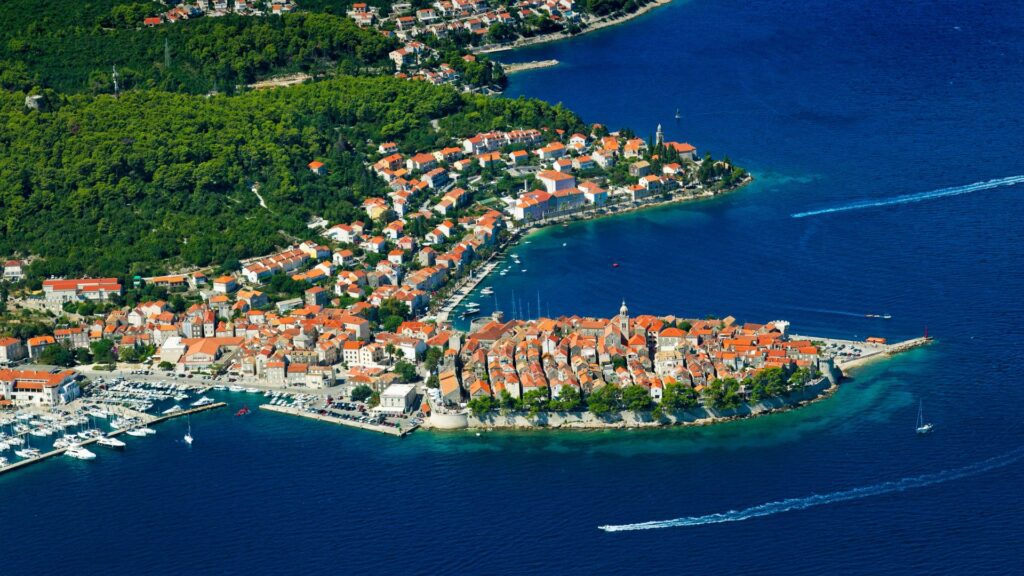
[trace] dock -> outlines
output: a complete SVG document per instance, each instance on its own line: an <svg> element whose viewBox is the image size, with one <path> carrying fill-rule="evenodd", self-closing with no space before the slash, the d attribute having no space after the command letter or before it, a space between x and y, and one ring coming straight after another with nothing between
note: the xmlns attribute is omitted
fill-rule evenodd
<svg viewBox="0 0 1024 576"><path fill-rule="evenodd" d="M0 469L0 474L11 472L65 453L68 448L60 448L41 454L34 458L20 460ZM170 414L157 417L150 417L153 418L145 422L147 426L160 423L175 418L214 409L220 408L227 405L223 402L218 402L209 405L193 408ZM117 429L104 436L111 437L115 437L126 433L128 429ZM99 438L92 438L81 442L77 444L83 446L87 446L96 442Z"/></svg>
<svg viewBox="0 0 1024 576"><path fill-rule="evenodd" d="M321 421L387 434L399 437L403 437L413 432L418 426L414 424L406 429L400 429L393 426L385 426L344 419L327 414L321 414L318 412L311 412L288 406L280 406L268 404L263 404L259 408L264 410Z"/></svg>
<svg viewBox="0 0 1024 576"><path fill-rule="evenodd" d="M789 338L793 340L810 340L834 346L846 346L857 352L857 356L846 358L836 358L835 366L845 374L850 370L880 359L886 358L932 343L933 339L926 336L918 337L890 344L885 344L872 342L810 336L793 334Z"/></svg>

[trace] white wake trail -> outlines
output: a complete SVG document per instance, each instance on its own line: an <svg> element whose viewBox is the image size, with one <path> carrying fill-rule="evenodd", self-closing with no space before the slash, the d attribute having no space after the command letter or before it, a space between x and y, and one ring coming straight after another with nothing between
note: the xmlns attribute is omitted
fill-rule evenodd
<svg viewBox="0 0 1024 576"><path fill-rule="evenodd" d="M1013 464L1024 457L1024 446L1002 455L960 468L912 477L820 495L814 495L771 502L740 510L668 520L619 525L605 525L598 528L607 532L615 532L680 527L689 527L730 522L735 522L844 501L854 500L938 484L981 474Z"/></svg>
<svg viewBox="0 0 1024 576"><path fill-rule="evenodd" d="M1024 175L996 179L960 186L944 188L927 192L897 196L889 199L860 201L835 207L796 213L791 214L792 219L862 209L917 202L933 199L964 194L1001 187L1024 183Z"/></svg>

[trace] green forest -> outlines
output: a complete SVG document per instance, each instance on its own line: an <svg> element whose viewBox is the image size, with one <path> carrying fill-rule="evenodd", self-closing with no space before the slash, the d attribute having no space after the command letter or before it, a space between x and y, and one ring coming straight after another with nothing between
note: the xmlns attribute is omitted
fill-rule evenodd
<svg viewBox="0 0 1024 576"><path fill-rule="evenodd" d="M386 54L398 45L373 30L362 29L349 19L330 14L302 12L280 16L260 17L230 16L198 19L149 28L140 26L144 17L167 9L160 4L119 0L54 0L40 3L29 0L5 0L0 6L0 87L15 90L29 90L36 86L66 92L113 93L112 68L117 67L120 89L146 88L195 93L228 92L262 77L295 71L316 72L336 70L349 74L392 69Z"/></svg>
<svg viewBox="0 0 1024 576"><path fill-rule="evenodd" d="M526 99L511 100L461 94L450 88L383 77L342 77L288 88L209 97L138 88L115 97L103 94L49 95L45 112L27 109L24 92L0 92L0 254L43 255L31 268L33 276L154 274L178 264L207 265L262 254L287 243L287 234L304 234L309 216L315 213L333 222L353 220L363 215L358 206L365 197L385 193L384 184L364 166L375 141L396 140L405 150L426 149L447 143L451 137L494 128L541 127L581 130L580 119L564 108ZM315 177L305 166L314 159L326 163L329 174ZM258 182L265 209L250 188ZM440 119L438 131L430 127L430 119Z"/></svg>

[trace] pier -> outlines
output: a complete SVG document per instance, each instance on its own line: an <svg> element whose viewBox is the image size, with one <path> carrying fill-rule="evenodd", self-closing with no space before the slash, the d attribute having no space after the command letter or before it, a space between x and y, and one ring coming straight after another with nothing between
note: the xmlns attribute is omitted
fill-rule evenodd
<svg viewBox="0 0 1024 576"><path fill-rule="evenodd" d="M403 437L414 431L419 426L415 424L410 424L409 428L397 428L393 426L387 426L344 419L328 414L320 414L319 411L313 412L288 406L279 406L268 404L262 404L259 409L295 416L372 431L379 432L399 437Z"/></svg>
<svg viewBox="0 0 1024 576"><path fill-rule="evenodd" d="M145 416L151 419L145 421L146 425L157 424L175 418L214 409L220 408L227 405L223 402L218 402L209 405L193 408L171 414L154 417L145 413ZM58 448L42 454L34 458L20 460L0 469L0 474L11 472L65 453L68 448ZM125 433L129 430L125 428L116 430L104 435L108 437L115 437ZM99 438L91 438L78 443L79 446L86 446L95 443Z"/></svg>
<svg viewBox="0 0 1024 576"><path fill-rule="evenodd" d="M872 342L820 337L792 334L789 339L796 340L808 340L821 343L827 348L839 349L843 347L850 350L848 354L836 355L835 360L835 365L845 376L850 370L876 360L885 358L923 346L933 342L932 338L926 336L918 337L895 343L887 344Z"/></svg>

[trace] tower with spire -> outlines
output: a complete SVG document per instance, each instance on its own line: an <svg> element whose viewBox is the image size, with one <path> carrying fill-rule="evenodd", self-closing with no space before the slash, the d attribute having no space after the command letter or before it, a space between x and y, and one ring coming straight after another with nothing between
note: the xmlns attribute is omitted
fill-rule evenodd
<svg viewBox="0 0 1024 576"><path fill-rule="evenodd" d="M619 323L619 328L622 335L627 339L629 338L629 320L628 309L624 300L623 300L619 311L619 315L618 319Z"/></svg>
<svg viewBox="0 0 1024 576"><path fill-rule="evenodd" d="M656 136L656 145L664 145L664 137L662 127L660 123L657 125Z"/></svg>

